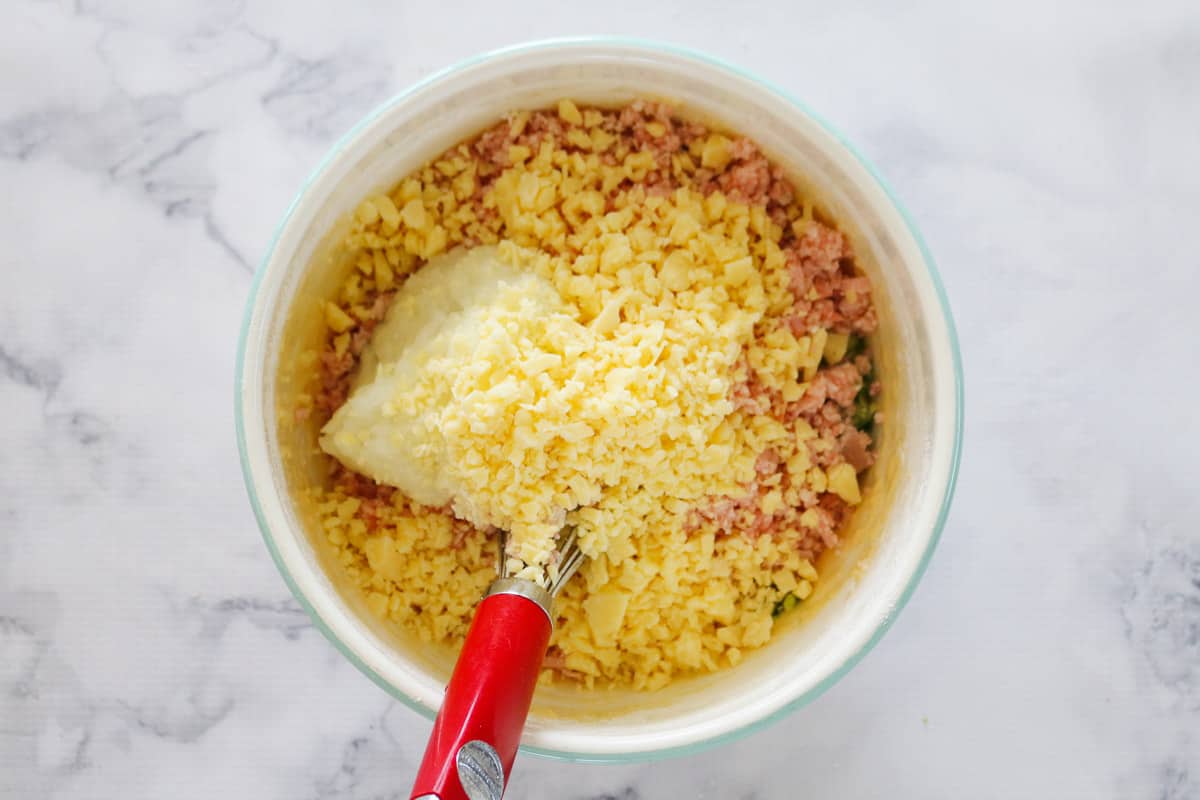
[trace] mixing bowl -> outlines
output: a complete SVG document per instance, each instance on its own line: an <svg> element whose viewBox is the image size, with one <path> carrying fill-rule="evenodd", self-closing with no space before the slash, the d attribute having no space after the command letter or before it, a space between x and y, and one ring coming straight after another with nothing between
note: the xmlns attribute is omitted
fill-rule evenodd
<svg viewBox="0 0 1200 800"><path fill-rule="evenodd" d="M305 490L326 475L312 422L296 422L296 399L314 380L313 356L322 343L321 299L332 296L352 265L339 241L359 200L387 188L429 159L516 109L548 107L564 96L585 104L618 105L641 96L668 100L684 115L752 137L851 238L860 265L872 278L881 323L874 340L885 421L877 428L879 460L865 479L864 498L840 547L822 557L818 589L799 609L782 617L772 641L729 670L680 680L655 693L550 686L539 689L523 742L528 751L580 760L614 761L686 752L749 731L816 697L852 668L886 631L923 573L945 521L957 468L962 424L961 371L951 318L932 260L907 216L874 169L831 127L784 92L731 66L680 48L621 40L586 39L539 42L489 53L436 74L380 107L339 141L299 192L283 219L255 278L241 337L236 388L238 436L247 487L268 548L291 589L322 631L357 667L387 691L429 718L435 714L454 659L451 649L421 643L375 618L335 565Z"/></svg>

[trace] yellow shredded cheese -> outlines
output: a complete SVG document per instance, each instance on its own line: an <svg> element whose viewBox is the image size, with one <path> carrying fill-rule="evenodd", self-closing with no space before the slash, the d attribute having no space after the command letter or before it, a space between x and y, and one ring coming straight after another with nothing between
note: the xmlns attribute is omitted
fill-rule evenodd
<svg viewBox="0 0 1200 800"><path fill-rule="evenodd" d="M789 401L802 397L822 360L844 355L847 338L820 330L800 337L775 317L792 302L779 227L758 208L683 187L666 196L649 196L638 183L658 166L652 153L633 150L600 125L598 113L564 100L555 109L571 151L544 140L537 149L513 144L482 200L483 216L468 201L483 179L472 153L463 145L358 208L346 245L363 253L325 320L335 334L364 317L368 291L401 286L384 322L376 329L352 394L325 428L321 446L355 470L405 491L373 510L374 528L364 525L356 499L339 487L312 490L328 540L373 613L414 630L428 642L462 637L472 608L495 572L489 525L510 531L510 570L541 582L552 568L555 535L573 525L588 559L556 604L560 620L552 641L567 669L586 684L614 680L641 689L658 689L680 673L729 667L770 639L773 603L786 591L801 599L811 594L818 572L799 553L799 544L821 520L811 508L773 537L720 536L690 515L705 497L735 495L755 477L755 460L768 449L812 492L831 491L852 505L861 499L854 469L842 463L824 471L812 461L821 444L810 426L733 408L730 387L751 377ZM672 159L672 170L721 169L733 158L730 139L713 134ZM771 515L799 507L798 487L764 491L755 512ZM457 535L444 506L476 527ZM507 120L514 137L530 122L527 111ZM798 231L811 219L810 207L795 205Z"/></svg>

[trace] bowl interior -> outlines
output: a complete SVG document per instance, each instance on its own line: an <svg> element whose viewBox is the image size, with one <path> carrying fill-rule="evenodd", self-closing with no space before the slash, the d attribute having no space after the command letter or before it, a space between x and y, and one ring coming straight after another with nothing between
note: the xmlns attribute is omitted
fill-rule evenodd
<svg viewBox="0 0 1200 800"><path fill-rule="evenodd" d="M685 115L752 137L851 237L861 265L874 281L881 322L874 344L885 390L878 462L866 480L864 498L842 547L823 558L817 591L799 610L783 618L773 641L728 671L679 681L655 693L549 687L539 690L524 742L530 748L554 754L602 759L683 749L729 735L816 695L849 668L884 628L915 582L937 535L953 475L958 433L957 373L951 332L927 259L904 218L872 173L828 129L792 102L760 83L705 60L672 51L602 41L522 47L467 64L417 87L383 108L348 135L300 193L262 267L245 334L239 402L247 478L269 545L293 588L342 650L380 684L430 716L437 709L455 654L419 643L374 619L355 590L343 584L304 491L323 475L313 427L294 422L295 397L312 386L314 354L322 342L321 301L334 292L351 266L339 245L349 214L363 197L386 188L449 146L477 132L513 109L546 107L564 96L586 104L615 105L643 96L670 101Z"/></svg>

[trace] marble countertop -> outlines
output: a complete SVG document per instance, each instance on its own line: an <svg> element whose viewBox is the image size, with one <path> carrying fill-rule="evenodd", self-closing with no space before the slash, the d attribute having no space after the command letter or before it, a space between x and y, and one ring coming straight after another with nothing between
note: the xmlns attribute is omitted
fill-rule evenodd
<svg viewBox="0 0 1200 800"><path fill-rule="evenodd" d="M1193 408L1200 383L1200 6L1193 2L1097 3L741 3L600 3L584 10L563 2L318 4L249 0L10 2L0 29L0 444L0 798L343 800L405 798L429 724L384 694L336 653L293 601L267 555L244 495L234 442L231 387L235 341L252 270L290 197L333 140L374 104L431 71L481 50L534 37L611 32L672 40L729 58L787 87L841 127L880 166L920 223L941 266L959 327L966 369L968 425L958 499L925 582L890 633L856 670L816 702L763 732L696 757L610 768L519 759L510 797L573 800L856 798L1200 798L1200 417Z"/></svg>

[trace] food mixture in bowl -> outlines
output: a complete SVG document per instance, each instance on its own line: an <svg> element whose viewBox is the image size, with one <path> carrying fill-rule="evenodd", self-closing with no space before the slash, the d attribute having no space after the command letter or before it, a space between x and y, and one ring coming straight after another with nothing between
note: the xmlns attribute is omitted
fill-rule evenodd
<svg viewBox="0 0 1200 800"><path fill-rule="evenodd" d="M558 531L572 527L588 559L556 603L557 620L543 679L655 689L679 675L728 667L769 640L776 617L808 598L817 579L816 557L833 546L859 499L859 474L873 464L871 432L879 418L868 336L877 324L869 280L857 271L847 238L807 202L749 140L686 120L665 104L640 101L618 110L582 108L565 99L553 110L515 113L358 207L346 242L357 268L324 307L329 341L319 357L320 387L296 413L319 421L332 477L314 491L325 534L373 612L431 642L457 644L466 632L474 606L495 575L497 530L508 530L508 571L537 580L555 570Z"/></svg>

